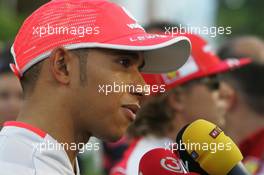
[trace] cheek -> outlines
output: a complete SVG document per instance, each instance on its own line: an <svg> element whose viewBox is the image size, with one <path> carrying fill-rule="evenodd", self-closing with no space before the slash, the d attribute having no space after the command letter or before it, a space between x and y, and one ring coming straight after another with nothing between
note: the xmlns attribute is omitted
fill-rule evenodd
<svg viewBox="0 0 264 175"><path fill-rule="evenodd" d="M127 119L125 118L121 112L121 98L122 98L121 94L117 93L109 93L108 95L102 94L104 93L99 93L93 89L94 90L91 90L87 96L87 103L85 109L86 118L84 115L85 121L85 125L88 130L89 127L89 132L90 132L95 136L104 140L113 140L117 139L123 135L127 128L128 124L129 124Z"/></svg>
<svg viewBox="0 0 264 175"><path fill-rule="evenodd" d="M92 120L98 120L102 122L104 120L111 118L111 115L116 115L118 112L120 105L121 107L120 100L120 95L116 93L110 93L107 95L103 93L99 93L97 88L91 88L93 87L89 88L88 88L82 98L83 100L81 101L86 101L85 105L83 107L89 116L91 116ZM90 85L87 85L90 87L91 83Z"/></svg>
<svg viewBox="0 0 264 175"><path fill-rule="evenodd" d="M82 107L85 111L85 115L81 118L85 118L85 127L94 135L99 138L106 140L113 140L117 139L123 135L129 125L129 121L124 116L123 112L121 110L122 100L124 93L110 92L114 82L117 84L125 83L126 78L120 73L115 73L109 69L103 70L101 69L95 70L92 68L88 70L87 83L87 87L84 88L82 99L81 101L87 101ZM106 94L106 89L107 85L109 88Z"/></svg>
<svg viewBox="0 0 264 175"><path fill-rule="evenodd" d="M93 135L101 139L105 140L114 141L120 138L125 132L129 124L129 121L124 117L118 104L119 103L115 101L110 97L112 96L106 96L110 98L105 98L105 100L101 101L102 103L99 101L95 104L100 107L98 108L94 108L93 114L90 116L95 117L89 121L92 124L90 128Z"/></svg>
<svg viewBox="0 0 264 175"><path fill-rule="evenodd" d="M186 104L187 107L186 110L189 116L193 118L194 119L202 118L206 119L210 118L214 118L217 113L216 104L213 98L211 93L207 90L202 88L195 88L197 89L193 89L192 91L186 98L187 103Z"/></svg>
<svg viewBox="0 0 264 175"><path fill-rule="evenodd" d="M215 100L212 93L204 93L204 95L205 96L201 97L202 104L201 102L198 106L197 104L197 111L200 112L201 115L204 119L214 123L221 127L223 126L224 121L224 117L223 113L220 108L219 108L217 104L216 99Z"/></svg>

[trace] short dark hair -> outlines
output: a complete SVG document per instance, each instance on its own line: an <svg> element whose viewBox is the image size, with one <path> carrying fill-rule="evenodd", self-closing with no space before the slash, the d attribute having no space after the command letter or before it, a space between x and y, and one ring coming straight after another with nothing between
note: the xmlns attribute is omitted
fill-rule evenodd
<svg viewBox="0 0 264 175"><path fill-rule="evenodd" d="M228 41L219 49L218 54L221 59L232 58L236 58L251 57L254 62L246 66L226 73L221 76L222 80L226 81L234 87L237 91L241 92L242 95L245 101L254 112L263 115L264 111L264 68L264 63L261 63L261 59L263 60L264 58L260 58L258 55L257 50L252 52L250 55L247 53L243 53L243 50L237 51L235 48L238 43L241 44L242 42L246 42L245 37L237 37ZM260 41L260 39L256 39ZM240 40L243 39L243 41Z"/></svg>
<svg viewBox="0 0 264 175"><path fill-rule="evenodd" d="M86 69L87 61L88 53L89 53L88 49L78 49L76 50L72 50L71 52L76 55L79 59L79 63L80 77L80 82L82 86L85 86L87 82L87 67Z"/></svg>
<svg viewBox="0 0 264 175"><path fill-rule="evenodd" d="M34 89L39 78L40 73L43 65L43 61L41 61L33 66L28 70L24 73L23 77L20 79L23 91L25 95L29 92L30 92L34 91ZM71 50L70 52L77 56L79 58L79 62L80 68L79 66L80 72L80 81L81 85L85 85L86 81L87 81L86 68L87 61L88 49L77 49L75 50Z"/></svg>
<svg viewBox="0 0 264 175"><path fill-rule="evenodd" d="M23 91L24 96L26 96L26 95L30 93L28 92L33 92L37 81L39 77L39 73L40 74L43 63L43 61L40 62L34 65L24 73L20 80Z"/></svg>

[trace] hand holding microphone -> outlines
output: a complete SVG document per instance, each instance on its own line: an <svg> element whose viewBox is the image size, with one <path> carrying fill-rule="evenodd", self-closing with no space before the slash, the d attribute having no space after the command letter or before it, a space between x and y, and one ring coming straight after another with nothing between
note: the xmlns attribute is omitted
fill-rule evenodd
<svg viewBox="0 0 264 175"><path fill-rule="evenodd" d="M180 158L184 161L188 161L188 169L192 172L196 172L203 175L249 175L245 169L241 161L243 157L240 151L233 141L227 136L224 133L221 129L212 123L204 120L198 120L184 127L179 133L176 140L178 145L183 144L185 145L185 150L179 150ZM217 149L215 152L210 145L217 145Z"/></svg>

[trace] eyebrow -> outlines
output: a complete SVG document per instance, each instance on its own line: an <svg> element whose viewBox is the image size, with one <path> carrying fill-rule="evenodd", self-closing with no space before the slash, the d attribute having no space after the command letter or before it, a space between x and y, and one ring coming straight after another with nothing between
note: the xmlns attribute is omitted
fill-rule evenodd
<svg viewBox="0 0 264 175"><path fill-rule="evenodd" d="M137 61L140 59L139 53L137 52L121 50L111 50L111 53L117 55L127 55L131 56L131 58ZM141 70L145 65L145 61L143 57L142 62L138 67L139 70L141 71Z"/></svg>

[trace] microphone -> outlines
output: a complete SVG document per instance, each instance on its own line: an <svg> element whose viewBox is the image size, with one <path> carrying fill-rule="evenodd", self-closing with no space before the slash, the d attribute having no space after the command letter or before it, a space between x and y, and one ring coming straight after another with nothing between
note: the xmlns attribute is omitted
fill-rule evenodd
<svg viewBox="0 0 264 175"><path fill-rule="evenodd" d="M157 148L151 150L144 154L140 161L139 166L139 175L199 175L195 173L189 173L186 171L184 166L181 160L170 150L163 148Z"/></svg>
<svg viewBox="0 0 264 175"><path fill-rule="evenodd" d="M179 154L181 159L188 162L188 168L190 172L196 172L202 175L249 175L245 168L241 162L243 157L239 149L230 137L226 136L222 130L214 124L204 120L199 119L181 129L177 136L176 141L178 145L183 145L185 149L178 149Z"/></svg>

